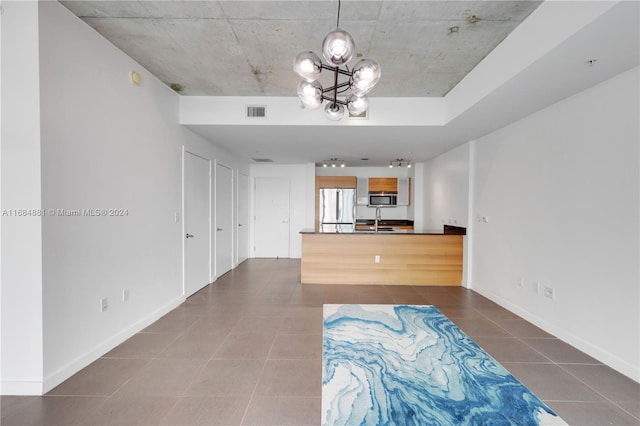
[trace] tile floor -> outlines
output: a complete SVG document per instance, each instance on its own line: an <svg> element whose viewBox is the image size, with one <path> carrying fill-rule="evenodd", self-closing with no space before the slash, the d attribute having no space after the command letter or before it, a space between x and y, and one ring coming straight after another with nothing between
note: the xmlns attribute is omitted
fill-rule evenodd
<svg viewBox="0 0 640 426"><path fill-rule="evenodd" d="M433 304L510 371L571 425L640 425L640 385L557 339L472 291L458 287L364 286L299 285L299 259L250 259L193 296L182 305L113 350L42 397L1 397L1 426L27 425L320 425L321 390L322 303Z"/></svg>

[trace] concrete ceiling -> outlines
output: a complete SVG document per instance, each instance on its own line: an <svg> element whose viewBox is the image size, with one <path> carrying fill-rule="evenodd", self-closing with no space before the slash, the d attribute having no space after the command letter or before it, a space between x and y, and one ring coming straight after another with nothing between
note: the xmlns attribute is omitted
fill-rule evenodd
<svg viewBox="0 0 640 426"><path fill-rule="evenodd" d="M320 53L322 40L327 33L335 28L338 1L62 1L65 6L164 82L182 86L182 95L235 96L295 96L298 79L292 70L292 60L299 51L310 50ZM351 33L356 43L357 56L370 57L382 65L384 76L372 96L443 96L537 7L540 1L345 1L341 4L340 25Z"/></svg>
<svg viewBox="0 0 640 426"><path fill-rule="evenodd" d="M323 37L336 26L337 1L92 1L61 1L66 7L161 80L184 96L201 96L294 97L299 78L292 71L292 60L300 50L313 50L319 54ZM486 57L541 4L537 1L345 1L341 3L340 26L351 33L356 43L357 56L369 57L381 63L383 76L369 97L445 97ZM533 102L525 99L515 107L509 93L495 92L510 105L506 109L487 96L494 113L476 103L473 115L451 117L454 124L435 128L413 125L373 127L315 126L312 132L308 126L255 126L216 124L191 126L195 131L231 152L246 158L271 158L280 163L318 162L333 157L345 159L351 165L381 165L392 159L406 156L415 161L423 161L506 124L504 117L516 119L628 68L638 57L599 64L601 70L590 77L576 76L573 65L552 67L555 75L528 75L526 80L505 81L517 91L524 87L541 88L544 94L532 92ZM627 38L637 36L637 17L624 23L625 28L595 28L577 39L568 37L558 44L572 47L588 57L575 58L582 67L584 60L610 49L609 43L632 43L617 54L627 55L638 43ZM548 77L558 92L546 93L543 82ZM306 137L308 144L290 143ZM550 67L540 62L540 70ZM526 50L536 46L521 46ZM484 117L481 122L473 117Z"/></svg>

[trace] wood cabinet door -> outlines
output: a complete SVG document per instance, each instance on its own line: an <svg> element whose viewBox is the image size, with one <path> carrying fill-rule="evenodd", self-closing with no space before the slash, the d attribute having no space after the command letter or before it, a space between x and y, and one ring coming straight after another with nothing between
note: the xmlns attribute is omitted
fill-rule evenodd
<svg viewBox="0 0 640 426"><path fill-rule="evenodd" d="M318 176L317 179L318 188L347 188L356 189L357 185L357 180L356 176Z"/></svg>
<svg viewBox="0 0 640 426"><path fill-rule="evenodd" d="M398 179L394 177L382 177L384 178L376 177L370 177L369 180L369 192L380 193L397 193L398 189Z"/></svg>

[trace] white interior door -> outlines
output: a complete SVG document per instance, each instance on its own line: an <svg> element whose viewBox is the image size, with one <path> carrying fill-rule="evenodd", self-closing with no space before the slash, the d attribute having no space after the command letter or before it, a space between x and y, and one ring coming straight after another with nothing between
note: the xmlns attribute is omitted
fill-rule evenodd
<svg viewBox="0 0 640 426"><path fill-rule="evenodd" d="M184 208L183 217L184 243L183 247L184 269L184 276L183 291L186 298L211 282L210 226L211 208L211 188L210 177L211 161L186 151L185 150L183 167L184 179Z"/></svg>
<svg viewBox="0 0 640 426"><path fill-rule="evenodd" d="M233 223L233 198L232 191L233 187L232 170L224 165L217 164L216 169L216 272L217 278L232 269L233 249L233 236L234 232Z"/></svg>
<svg viewBox="0 0 640 426"><path fill-rule="evenodd" d="M290 226L289 222L290 212L289 178L255 178L255 185L254 243L254 257L288 258L290 254Z"/></svg>
<svg viewBox="0 0 640 426"><path fill-rule="evenodd" d="M237 188L238 199L237 208L237 215L238 219L237 228L237 256L236 263L239 264L248 258L249 254L249 177L242 173L238 173Z"/></svg>

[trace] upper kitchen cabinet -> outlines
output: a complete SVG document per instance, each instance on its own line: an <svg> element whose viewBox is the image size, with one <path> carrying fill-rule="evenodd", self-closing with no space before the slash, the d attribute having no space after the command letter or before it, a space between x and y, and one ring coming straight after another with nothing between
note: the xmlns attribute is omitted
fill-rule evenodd
<svg viewBox="0 0 640 426"><path fill-rule="evenodd" d="M316 176L316 185L318 189L323 188L346 188L355 189L357 186L357 176Z"/></svg>
<svg viewBox="0 0 640 426"><path fill-rule="evenodd" d="M398 192L398 178L394 177L370 177L368 183L368 189L369 193L381 194L396 193Z"/></svg>

